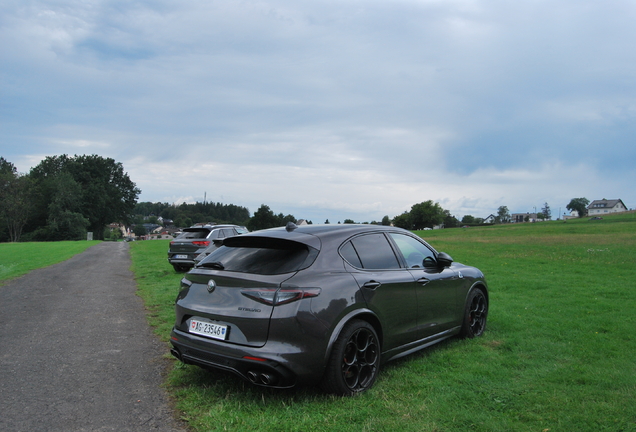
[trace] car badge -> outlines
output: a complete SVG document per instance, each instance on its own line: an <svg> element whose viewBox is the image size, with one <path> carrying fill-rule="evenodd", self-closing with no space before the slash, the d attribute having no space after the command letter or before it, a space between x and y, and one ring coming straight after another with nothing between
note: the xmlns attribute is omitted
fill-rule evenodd
<svg viewBox="0 0 636 432"><path fill-rule="evenodd" d="M211 293L215 290L216 286L216 283L212 279L208 281L207 287L207 291L210 293Z"/></svg>

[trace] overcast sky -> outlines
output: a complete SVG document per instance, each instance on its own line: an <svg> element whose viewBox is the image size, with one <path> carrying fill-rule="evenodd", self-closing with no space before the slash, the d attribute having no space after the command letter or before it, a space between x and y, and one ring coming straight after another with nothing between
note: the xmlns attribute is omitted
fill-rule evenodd
<svg viewBox="0 0 636 432"><path fill-rule="evenodd" d="M206 200L248 207L252 214L264 203L274 211L322 223L352 219L360 223L399 215L415 204L432 199L460 219L467 214L484 218L505 204L511 213L539 211L547 201L555 218L574 197L622 199L629 209L636 206L636 1L537 0L271 1L3 0L0 4L0 154L24 173L50 155L96 154L122 163L126 172L142 191L139 201L179 203Z"/></svg>

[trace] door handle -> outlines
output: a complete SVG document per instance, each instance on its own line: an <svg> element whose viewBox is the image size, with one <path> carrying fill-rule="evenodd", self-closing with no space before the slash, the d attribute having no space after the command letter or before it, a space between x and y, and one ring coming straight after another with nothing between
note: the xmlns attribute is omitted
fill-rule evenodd
<svg viewBox="0 0 636 432"><path fill-rule="evenodd" d="M369 281L364 284L363 285L364 288L372 289L372 290L376 289L381 286L381 283L380 283L376 281Z"/></svg>
<svg viewBox="0 0 636 432"><path fill-rule="evenodd" d="M431 281L428 279L423 277L417 280L417 283L423 286L429 283Z"/></svg>

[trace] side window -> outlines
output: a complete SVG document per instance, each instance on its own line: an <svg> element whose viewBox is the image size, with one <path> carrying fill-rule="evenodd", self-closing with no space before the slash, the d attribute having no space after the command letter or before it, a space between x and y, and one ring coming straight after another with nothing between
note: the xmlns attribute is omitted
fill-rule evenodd
<svg viewBox="0 0 636 432"><path fill-rule="evenodd" d="M358 236L352 239L351 242L364 269L398 269L400 266L391 246L386 238L382 233Z"/></svg>
<svg viewBox="0 0 636 432"><path fill-rule="evenodd" d="M212 240L215 239L221 238L220 233L222 231L218 230L215 230L211 231L208 237L208 239Z"/></svg>
<svg viewBox="0 0 636 432"><path fill-rule="evenodd" d="M357 268L362 268L362 264L351 242L347 242L341 247L340 252L342 256L348 263Z"/></svg>
<svg viewBox="0 0 636 432"><path fill-rule="evenodd" d="M391 233L390 236L395 242L407 263L408 268L418 268L429 267L436 264L436 262L433 251L424 244L412 237L403 234Z"/></svg>
<svg viewBox="0 0 636 432"><path fill-rule="evenodd" d="M230 228L231 229L224 229L220 231L222 231L221 238L223 238L235 235L235 231L234 230Z"/></svg>

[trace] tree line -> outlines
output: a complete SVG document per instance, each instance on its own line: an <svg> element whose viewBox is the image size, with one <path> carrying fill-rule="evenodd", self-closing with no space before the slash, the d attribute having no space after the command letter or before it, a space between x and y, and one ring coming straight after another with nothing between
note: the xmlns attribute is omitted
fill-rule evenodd
<svg viewBox="0 0 636 432"><path fill-rule="evenodd" d="M132 222L139 224L146 222L157 223L160 217L164 220L170 220L177 227L186 227L201 222L237 224L245 226L251 231L276 227L285 226L288 222L299 223L298 219L291 214L275 213L268 205L262 204L251 217L248 208L218 203L208 203L180 204L141 202L135 206ZM383 217L381 221L357 222L351 219L344 219L343 224L364 223L383 225L391 225L410 230L419 230L441 226L445 228L452 228L467 225L471 226L484 224L484 219L465 214L460 221L447 210L442 208L438 203L429 200L412 206L410 210L391 218L387 215ZM512 222L512 218L507 206L500 206L494 218L493 224L503 224ZM590 203L584 198L574 198L570 203L567 208L572 210L576 209L581 217L587 214L586 206ZM537 219L552 220L550 205L546 202L541 210L537 215ZM307 224L313 224L312 220L307 220ZM322 223L330 224L328 219Z"/></svg>
<svg viewBox="0 0 636 432"><path fill-rule="evenodd" d="M180 204L141 202L136 204L133 210L132 224L141 224L145 222L149 222L153 223L160 222L159 218L170 221L172 225L179 227L187 227L197 223L226 223L240 225L246 225L250 218L249 210L245 207L230 204L214 203L207 202L203 203L197 202L193 204L184 203Z"/></svg>
<svg viewBox="0 0 636 432"><path fill-rule="evenodd" d="M276 214L264 203L251 217L248 208L231 204L209 203L180 204L137 202L140 191L125 172L121 163L96 155L48 156L27 174L19 174L12 163L0 156L0 241L40 241L73 240L86 238L86 233L90 231L96 239L103 239L108 224L119 223L126 225L142 224L151 217L171 220L176 227L185 227L202 222L229 223L246 226L252 231L285 225L289 222L299 222L293 215ZM448 228L483 223L483 219L465 215L461 221L434 201L428 200L412 206L410 210L391 218L387 215L371 224L392 225L410 230L418 230L440 226ZM566 208L577 211L580 217L586 216L589 202L586 198L573 198ZM512 221L507 206L500 206L495 217L495 223L507 223ZM538 218L551 219L550 207L546 202ZM350 219L345 219L343 223L356 223Z"/></svg>
<svg viewBox="0 0 636 432"><path fill-rule="evenodd" d="M248 209L232 205L225 205L218 203L202 203L174 205L166 203L157 203L141 202L135 207L133 220L137 223L148 221L157 222L159 217L164 221L171 220L176 227L184 227L201 222L229 223L247 226L250 231L284 226L289 222L297 223L300 221L293 215L280 213L276 214L268 205L262 204L250 218ZM383 217L381 221L357 222L351 219L345 219L343 224L366 223L382 225L393 225L411 230L430 228L442 224L447 227L456 227L460 223L448 210L444 210L439 204L429 200L412 206L411 210L391 219L388 215ZM312 220L307 220L307 224L313 224ZM324 224L330 224L329 220L325 220Z"/></svg>

